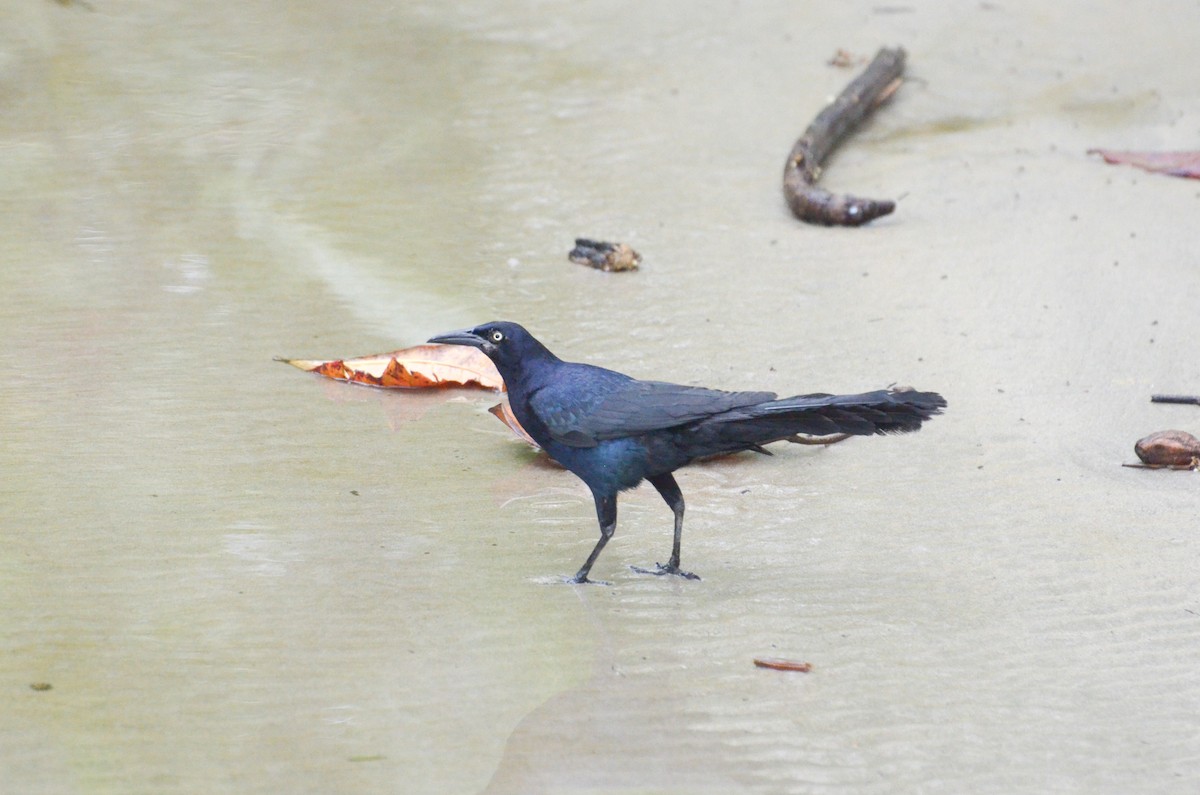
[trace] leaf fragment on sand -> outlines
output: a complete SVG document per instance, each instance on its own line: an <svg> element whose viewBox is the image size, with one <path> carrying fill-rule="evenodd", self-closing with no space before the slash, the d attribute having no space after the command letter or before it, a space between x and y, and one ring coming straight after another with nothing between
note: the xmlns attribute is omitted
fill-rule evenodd
<svg viewBox="0 0 1200 795"><path fill-rule="evenodd" d="M504 391L504 383L491 360L478 349L457 345L423 344L391 352L347 359L327 360L276 359L306 371L317 373L329 378L385 388L437 388L472 387Z"/></svg>
<svg viewBox="0 0 1200 795"><path fill-rule="evenodd" d="M1152 172L1187 178L1200 179L1200 151L1168 151L1164 152L1144 151L1125 151L1094 148L1088 150L1088 154L1098 154L1109 164L1128 164Z"/></svg>

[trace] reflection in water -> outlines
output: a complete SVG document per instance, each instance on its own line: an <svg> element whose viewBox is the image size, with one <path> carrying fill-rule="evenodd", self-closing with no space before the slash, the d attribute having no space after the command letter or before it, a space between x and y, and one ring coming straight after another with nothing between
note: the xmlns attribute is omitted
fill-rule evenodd
<svg viewBox="0 0 1200 795"><path fill-rule="evenodd" d="M262 576L277 577L287 575L288 563L299 559L296 551L287 547L283 539L277 536L261 532L240 532L227 534L224 538L224 547L226 552L247 563L251 573ZM268 528L250 523L237 523L236 528L242 530L267 530Z"/></svg>
<svg viewBox="0 0 1200 795"><path fill-rule="evenodd" d="M165 291L178 294L189 294L199 292L206 281L212 278L212 274L208 258L201 254L185 254L175 260L162 263L163 267L177 276L178 282L163 286Z"/></svg>

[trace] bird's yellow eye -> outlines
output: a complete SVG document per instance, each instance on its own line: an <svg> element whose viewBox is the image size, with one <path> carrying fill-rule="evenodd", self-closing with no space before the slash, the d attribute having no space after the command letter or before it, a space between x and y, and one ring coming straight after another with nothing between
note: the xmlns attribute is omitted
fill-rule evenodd
<svg viewBox="0 0 1200 795"><path fill-rule="evenodd" d="M493 330L489 336L493 343L499 343L504 340L504 335L501 331L497 330Z"/></svg>

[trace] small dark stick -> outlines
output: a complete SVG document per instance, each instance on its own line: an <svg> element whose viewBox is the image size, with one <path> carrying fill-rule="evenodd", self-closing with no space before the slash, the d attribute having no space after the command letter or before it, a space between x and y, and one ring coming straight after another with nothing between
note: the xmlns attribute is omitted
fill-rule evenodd
<svg viewBox="0 0 1200 795"><path fill-rule="evenodd" d="M1175 404L1200 405L1200 396L1168 395L1152 395L1151 402L1156 403Z"/></svg>
<svg viewBox="0 0 1200 795"><path fill-rule="evenodd" d="M821 111L794 145L788 157L783 178L784 195L792 211L800 220L827 225L858 226L893 212L895 205L892 200L876 200L833 194L815 185L821 174L821 165L834 148L876 107L890 97L900 85L906 54L902 48L882 48L865 71L845 88L834 102Z"/></svg>

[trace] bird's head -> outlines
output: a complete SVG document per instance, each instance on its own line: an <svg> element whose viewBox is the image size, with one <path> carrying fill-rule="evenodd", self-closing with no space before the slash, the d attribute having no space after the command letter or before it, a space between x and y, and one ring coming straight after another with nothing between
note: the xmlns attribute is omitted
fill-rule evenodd
<svg viewBox="0 0 1200 795"><path fill-rule="evenodd" d="M494 362L501 374L507 380L518 371L522 363L534 358L555 357L520 324L503 321L493 321L473 328L450 332L432 337L429 342L434 343L464 345L478 348Z"/></svg>

